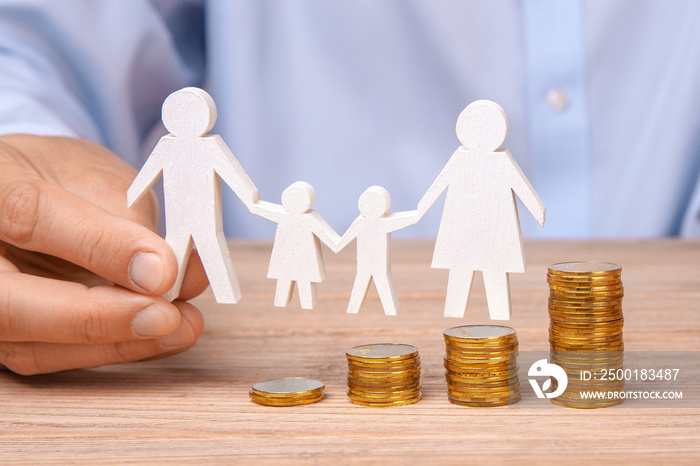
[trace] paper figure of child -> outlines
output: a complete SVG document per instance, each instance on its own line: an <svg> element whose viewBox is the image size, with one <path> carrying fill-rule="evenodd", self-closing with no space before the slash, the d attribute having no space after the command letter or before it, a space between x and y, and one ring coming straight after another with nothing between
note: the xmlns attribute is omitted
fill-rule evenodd
<svg viewBox="0 0 700 466"><path fill-rule="evenodd" d="M442 171L419 203L418 210L423 214L431 207L444 190L448 190L431 267L450 270L444 316L462 317L467 307L474 271L482 270L491 320L508 320L512 314L508 274L525 272L522 238L515 198L517 194L542 227L545 219L545 206L507 149L499 149L507 134L508 124L506 113L497 103L481 100L472 103L460 114L456 127L457 136L462 145L454 153Z"/></svg>
<svg viewBox="0 0 700 466"><path fill-rule="evenodd" d="M357 273L353 287L347 313L357 313L364 302L371 282L373 278L378 294L386 315L396 315L399 308L399 304L394 285L390 265L390 233L418 222L420 218L417 211L412 211L396 213L388 213L391 201L389 194L383 187L374 186L367 189L360 197L358 203L360 214L347 230L333 251L338 252L353 240L357 238Z"/></svg>
<svg viewBox="0 0 700 466"><path fill-rule="evenodd" d="M307 182L295 182L284 191L281 199L282 205L259 201L249 207L251 212L278 224L274 240L267 277L277 280L274 306L284 307L291 301L294 285L296 283L302 309L314 309L317 299L317 286L325 277L325 269L319 239L332 248L340 241L340 237L316 211L310 208L315 201L315 189Z"/></svg>
<svg viewBox="0 0 700 466"><path fill-rule="evenodd" d="M196 247L217 302L222 303L237 303L241 298L240 288L223 231L221 204L221 178L225 181L248 207L258 200L258 190L219 135L207 135L215 123L217 114L215 104L209 94L199 88L185 88L171 94L164 102L162 109L162 120L169 134L161 138L127 192L127 201L129 207L142 197L162 174L164 190L166 234L165 239L173 250L177 259L178 273L174 287L164 296L171 301L178 297L193 245Z"/></svg>

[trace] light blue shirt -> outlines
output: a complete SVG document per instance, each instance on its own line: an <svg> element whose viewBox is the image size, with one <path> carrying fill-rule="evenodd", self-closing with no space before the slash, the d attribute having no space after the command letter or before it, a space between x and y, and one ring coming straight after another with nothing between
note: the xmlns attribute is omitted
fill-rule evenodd
<svg viewBox="0 0 700 466"><path fill-rule="evenodd" d="M261 199L279 203L281 192L295 180L309 181L317 191L315 207L341 235L357 215L357 198L370 185L383 185L392 195L392 211L413 209L459 144L454 131L457 116L468 103L481 98L496 101L508 112L510 127L504 146L508 147L548 208L545 228L540 228L521 204L523 234L530 237L649 237L671 235L700 236L700 110L700 2L693 0L503 0L481 1L441 0L336 0L84 1L22 1L0 1L0 133L17 132L72 135L105 144L138 169L163 131L159 123L160 104L171 91L190 85L206 87L217 102L219 119L214 131L220 133L260 190ZM226 233L232 236L272 236L275 225L251 215L227 188L224 192ZM396 235L435 237L441 213L439 201L420 223Z"/></svg>

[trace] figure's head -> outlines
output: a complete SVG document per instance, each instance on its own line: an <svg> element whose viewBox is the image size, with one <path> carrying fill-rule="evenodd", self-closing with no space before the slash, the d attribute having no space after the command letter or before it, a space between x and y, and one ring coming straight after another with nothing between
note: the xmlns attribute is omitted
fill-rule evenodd
<svg viewBox="0 0 700 466"><path fill-rule="evenodd" d="M167 130L176 137L199 137L209 132L216 122L217 114L215 103L209 94L200 88L188 87L174 92L167 97L162 106L162 121Z"/></svg>
<svg viewBox="0 0 700 466"><path fill-rule="evenodd" d="M297 181L284 190L281 200L282 202L282 206L290 213L297 214L307 212L315 201L315 190L309 183L301 181Z"/></svg>
<svg viewBox="0 0 700 466"><path fill-rule="evenodd" d="M385 215L389 210L391 202L390 196L387 190L380 186L372 186L365 191L360 197L358 203L358 207L361 214L366 218L379 218Z"/></svg>
<svg viewBox="0 0 700 466"><path fill-rule="evenodd" d="M478 100L468 105L461 113L458 118L456 126L457 137L464 147L470 150L492 152L499 148L505 139L508 129L508 120L505 111L501 106L494 102L486 100Z"/></svg>

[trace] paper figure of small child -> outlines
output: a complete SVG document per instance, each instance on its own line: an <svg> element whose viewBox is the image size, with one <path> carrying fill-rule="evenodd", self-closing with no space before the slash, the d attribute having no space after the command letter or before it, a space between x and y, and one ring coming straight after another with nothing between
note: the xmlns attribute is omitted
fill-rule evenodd
<svg viewBox="0 0 700 466"><path fill-rule="evenodd" d="M353 240L357 239L357 272L347 310L348 313L357 313L364 302L371 282L373 278L376 288L386 315L396 315L399 307L390 266L390 244L391 232L395 231L416 223L421 219L417 210L397 213L388 213L391 201L389 194L382 186L371 186L360 197L358 203L360 214L347 230L333 251L338 252Z"/></svg>
<svg viewBox="0 0 700 466"><path fill-rule="evenodd" d="M332 248L340 241L340 237L316 211L310 208L315 201L315 189L307 182L295 182L284 191L281 199L282 205L259 201L249 206L251 212L278 224L270 260L267 277L277 280L274 306L284 307L291 301L294 285L296 283L302 309L313 309L317 301L317 286L325 277L325 270L320 241Z"/></svg>
<svg viewBox="0 0 700 466"><path fill-rule="evenodd" d="M138 201L153 185L162 173L163 179L165 207L166 240L173 250L177 259L178 271L176 282L165 298L171 301L178 297L193 245L197 250L213 291L216 301L220 303L235 303L240 300L241 292L223 230L221 203L221 178L225 181L248 207L258 200L257 189L220 136L207 134L215 124L217 114L215 104L209 94L199 88L185 88L171 94L164 102L162 109L162 120L169 134L161 138L127 192L128 207Z"/></svg>
<svg viewBox="0 0 700 466"><path fill-rule="evenodd" d="M456 127L457 136L462 145L453 154L437 178L419 203L418 208L422 215L431 207L443 191L447 190L444 209L435 246L432 267L450 270L444 316L462 317L468 303L474 272L480 270L483 274L490 317L497 320L508 320L512 314L508 273L524 273L525 267L522 238L515 196L519 196L525 205L542 227L545 219L545 206L507 149L499 149L508 132L508 119L502 107L492 101L478 100L467 106L459 116Z"/></svg>

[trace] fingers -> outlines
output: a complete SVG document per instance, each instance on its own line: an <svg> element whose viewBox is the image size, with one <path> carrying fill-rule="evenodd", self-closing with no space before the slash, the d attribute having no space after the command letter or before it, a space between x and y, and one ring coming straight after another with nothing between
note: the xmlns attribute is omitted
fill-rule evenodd
<svg viewBox="0 0 700 466"><path fill-rule="evenodd" d="M202 333L204 320L195 306L182 302L175 303L181 314L180 325L173 334L159 339L139 340L109 344L91 345L44 343L20 343L4 342L0 343L0 366L5 365L9 370L24 375L30 375L55 372L64 370L102 366L108 364L139 361L172 355L185 351L192 346Z"/></svg>
<svg viewBox="0 0 700 466"><path fill-rule="evenodd" d="M0 162L0 171L3 175L0 185L0 240L21 248L55 256L74 263L129 289L142 293L157 295L165 293L174 283L177 267L174 255L163 239L149 229L131 221L115 216L58 186L47 182L19 167L7 162Z"/></svg>
<svg viewBox="0 0 700 466"><path fill-rule="evenodd" d="M160 297L149 297L115 286L98 286L90 288L80 284L48 279L20 273L5 273L0 276L0 341L32 341L86 344L98 344L161 337L172 334L180 325L181 318L177 308Z"/></svg>

